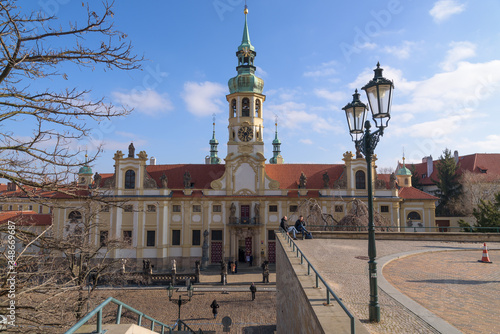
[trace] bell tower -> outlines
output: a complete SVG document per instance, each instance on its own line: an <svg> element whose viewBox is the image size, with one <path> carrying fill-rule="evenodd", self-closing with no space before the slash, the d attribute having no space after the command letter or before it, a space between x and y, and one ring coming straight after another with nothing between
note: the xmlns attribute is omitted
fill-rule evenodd
<svg viewBox="0 0 500 334"><path fill-rule="evenodd" d="M263 128L263 104L266 96L262 94L264 84L263 80L255 75L256 68L254 65L254 60L257 54L254 47L250 41L247 20L248 9L245 5L245 21L242 41L236 53L238 61L238 65L236 69L238 73L236 77L231 78L228 83L230 94L226 96L229 106L229 122L228 129L229 133L228 148L228 157L243 154L264 155Z"/></svg>

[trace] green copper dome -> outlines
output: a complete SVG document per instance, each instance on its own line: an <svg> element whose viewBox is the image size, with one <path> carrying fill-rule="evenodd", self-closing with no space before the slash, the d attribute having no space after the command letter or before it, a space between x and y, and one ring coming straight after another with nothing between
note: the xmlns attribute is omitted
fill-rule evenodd
<svg viewBox="0 0 500 334"><path fill-rule="evenodd" d="M404 166L398 170L396 174L397 175L410 175L411 177L412 173L409 169Z"/></svg>
<svg viewBox="0 0 500 334"><path fill-rule="evenodd" d="M255 75L256 68L254 65L254 59L256 56L255 48L251 44L248 30L247 17L248 10L245 7L245 22L242 41L241 45L238 48L236 55L238 59L238 65L237 67L238 75L230 79L228 83L230 94L242 92L259 93L261 95L264 87L264 81Z"/></svg>
<svg viewBox="0 0 500 334"><path fill-rule="evenodd" d="M89 166L85 165L86 166L82 166L79 170L78 174L91 175L93 174L92 170Z"/></svg>

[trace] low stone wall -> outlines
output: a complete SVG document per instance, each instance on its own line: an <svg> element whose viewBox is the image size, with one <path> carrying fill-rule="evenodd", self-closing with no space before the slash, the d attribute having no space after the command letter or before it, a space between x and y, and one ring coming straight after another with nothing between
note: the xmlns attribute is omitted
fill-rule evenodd
<svg viewBox="0 0 500 334"><path fill-rule="evenodd" d="M326 305L326 290L320 281L320 288L315 288L315 274L307 275L307 264L300 264L300 259L296 257L281 234L276 234L276 278L277 300L277 333L319 333L351 333L350 320L332 296L330 305ZM356 319L356 333L364 334L368 333L364 326Z"/></svg>
<svg viewBox="0 0 500 334"><path fill-rule="evenodd" d="M380 232L376 231L375 235L377 240L400 240L423 241L450 241L473 242L500 242L500 234L496 233L469 233L463 232L459 233L447 232ZM368 239L368 235L367 231L362 232L340 231L336 232L324 231L314 231L312 233L314 238L323 239Z"/></svg>

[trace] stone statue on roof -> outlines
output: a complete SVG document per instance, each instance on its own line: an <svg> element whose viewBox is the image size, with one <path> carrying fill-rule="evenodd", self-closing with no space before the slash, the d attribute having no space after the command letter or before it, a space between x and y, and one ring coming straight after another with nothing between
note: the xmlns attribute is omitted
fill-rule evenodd
<svg viewBox="0 0 500 334"><path fill-rule="evenodd" d="M167 177L165 173L164 172L160 178L161 184L163 188L167 188L168 186L168 181Z"/></svg>
<svg viewBox="0 0 500 334"><path fill-rule="evenodd" d="M299 179L299 189L305 189L306 187L307 178L303 172L302 172Z"/></svg>
<svg viewBox="0 0 500 334"><path fill-rule="evenodd" d="M394 189L396 186L396 177L395 173L391 173L390 177L390 181L389 186L390 184L390 189Z"/></svg>
<svg viewBox="0 0 500 334"><path fill-rule="evenodd" d="M94 188L99 188L100 186L101 181L102 177L101 176L97 171L94 175Z"/></svg>
<svg viewBox="0 0 500 334"><path fill-rule="evenodd" d="M128 157L130 158L134 158L135 154L135 148L133 144L134 143L131 143L128 148L129 154L128 152Z"/></svg>
<svg viewBox="0 0 500 334"><path fill-rule="evenodd" d="M184 177L184 188L188 189L191 188L191 176L189 172L190 171L186 171L184 174L183 179Z"/></svg>
<svg viewBox="0 0 500 334"><path fill-rule="evenodd" d="M325 188L329 188L330 176L329 178L328 172L324 171L326 172L324 173L322 179L323 177L323 187Z"/></svg>

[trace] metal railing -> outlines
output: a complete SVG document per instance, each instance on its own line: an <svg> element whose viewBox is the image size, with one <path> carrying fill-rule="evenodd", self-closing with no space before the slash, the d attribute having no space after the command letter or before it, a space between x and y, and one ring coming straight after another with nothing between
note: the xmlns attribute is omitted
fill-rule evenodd
<svg viewBox="0 0 500 334"><path fill-rule="evenodd" d="M203 334L203 332L200 328L198 331L196 331L189 327L186 323L179 319L178 319L176 323L174 324L173 329L178 328L177 331L189 331L192 333L197 334L195 333Z"/></svg>
<svg viewBox="0 0 500 334"><path fill-rule="evenodd" d="M95 315L97 315L96 327L96 331L92 333L100 334L104 333L102 326L103 309L107 304L112 303L118 305L116 315L116 324L120 324L122 312L123 307L124 308L138 315L137 325L141 327L142 320L145 319L151 321L150 330L155 332L155 326L157 325L161 327L161 334L165 334L166 333L165 329L168 329L168 333L172 333L172 327L150 317L139 311L116 299L111 297L109 297L92 311L84 317L68 330L64 334L72 334L91 319Z"/></svg>
<svg viewBox="0 0 500 334"><path fill-rule="evenodd" d="M469 233L473 232L482 233L500 233L500 227L486 227L472 226L468 227L454 226L415 226L410 227L406 226L375 226L376 231L381 230L385 232L438 232L445 233L449 231L452 232L460 232ZM337 225L306 225L307 229L313 231L320 231L343 232L346 228L351 229L350 232L358 232L367 231L367 226L359 226Z"/></svg>
<svg viewBox="0 0 500 334"><path fill-rule="evenodd" d="M260 225L259 219L256 219L256 217L251 217L253 218L247 217L242 217L244 218L236 217L229 217L229 224L232 225Z"/></svg>
<svg viewBox="0 0 500 334"><path fill-rule="evenodd" d="M319 289L319 281L322 282L326 289L326 304L329 305L331 300L331 295L335 299L349 318L350 320L351 334L355 334L355 318L346 307L338 296L334 293L332 289L325 280L318 272L295 243L291 237L281 228L280 231L288 243L294 253L296 253L296 257L299 258L300 256L300 264L303 265L305 260L307 264L307 275L311 275L311 269L315 275L315 287Z"/></svg>

